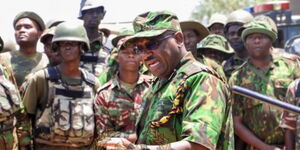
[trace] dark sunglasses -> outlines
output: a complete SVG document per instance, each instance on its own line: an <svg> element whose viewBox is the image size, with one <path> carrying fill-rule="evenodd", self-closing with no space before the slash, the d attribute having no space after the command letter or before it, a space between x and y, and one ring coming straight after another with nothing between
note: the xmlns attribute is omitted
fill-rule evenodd
<svg viewBox="0 0 300 150"><path fill-rule="evenodd" d="M146 53L146 51L150 50L154 50L158 49L160 45L161 45L163 41L167 39L172 37L175 34L173 33L171 34L169 34L161 37L149 39L145 39L145 41L142 41L138 43L143 43L143 44L127 43L125 43L127 44L122 46L126 47L132 47L136 54L142 54Z"/></svg>

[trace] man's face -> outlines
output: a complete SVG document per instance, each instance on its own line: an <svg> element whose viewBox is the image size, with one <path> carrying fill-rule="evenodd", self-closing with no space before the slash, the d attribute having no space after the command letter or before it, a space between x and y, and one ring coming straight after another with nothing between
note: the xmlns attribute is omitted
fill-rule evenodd
<svg viewBox="0 0 300 150"><path fill-rule="evenodd" d="M270 54L270 50L272 46L272 42L270 38L267 35L259 33L255 33L251 34L246 37L245 46L247 50L250 57L250 58L263 59L269 56Z"/></svg>
<svg viewBox="0 0 300 150"><path fill-rule="evenodd" d="M99 7L97 8L85 10L83 11L82 18L84 22L84 26L89 27L98 27L105 15L105 12L104 7Z"/></svg>
<svg viewBox="0 0 300 150"><path fill-rule="evenodd" d="M181 53L179 48L178 47L178 40L177 43L175 37L180 37L181 39L182 40L182 34L180 33L175 33L177 34L171 33L165 32L165 33L159 36L152 38L141 38L137 40L137 41L133 43L138 46L138 51L142 52L142 60L149 70L153 75L162 78L167 78L171 74L182 57L182 53ZM183 41L180 43L183 44Z"/></svg>
<svg viewBox="0 0 300 150"><path fill-rule="evenodd" d="M228 29L228 32L226 33L226 37L228 41L233 48L237 47L243 44L240 36L239 36L238 32L241 27L241 25L230 25Z"/></svg>
<svg viewBox="0 0 300 150"><path fill-rule="evenodd" d="M54 52L51 48L52 40L53 36L48 36L45 40L44 44L43 42L44 46L44 51L47 56L49 60L51 65L54 66L61 63L61 58L58 54L58 52Z"/></svg>
<svg viewBox="0 0 300 150"><path fill-rule="evenodd" d="M59 41L58 43L59 49L59 53L63 60L63 62L72 62L78 60L80 60L80 43L75 41Z"/></svg>
<svg viewBox="0 0 300 150"><path fill-rule="evenodd" d="M203 48L202 53L204 56L216 61L216 62L221 63L225 60L225 56L227 55L217 50L211 49L204 49Z"/></svg>
<svg viewBox="0 0 300 150"><path fill-rule="evenodd" d="M117 61L119 65L119 70L122 71L127 71L136 72L136 74L139 70L139 68L141 61L141 56L135 52L133 48L124 48L122 47L119 52L117 57Z"/></svg>
<svg viewBox="0 0 300 150"><path fill-rule="evenodd" d="M16 41L19 45L26 44L36 44L39 38L42 33L42 31L40 31L38 26L35 22L28 18L22 18L17 21L15 25L15 37Z"/></svg>
<svg viewBox="0 0 300 150"><path fill-rule="evenodd" d="M199 38L197 34L196 34L194 30L190 29L191 30L185 30L183 31L184 37L184 43L187 50L187 51L191 51L194 54L196 54L197 48L197 43L199 42Z"/></svg>
<svg viewBox="0 0 300 150"><path fill-rule="evenodd" d="M217 34L223 36L224 36L224 25L220 23L214 23L209 29L210 33L213 34Z"/></svg>

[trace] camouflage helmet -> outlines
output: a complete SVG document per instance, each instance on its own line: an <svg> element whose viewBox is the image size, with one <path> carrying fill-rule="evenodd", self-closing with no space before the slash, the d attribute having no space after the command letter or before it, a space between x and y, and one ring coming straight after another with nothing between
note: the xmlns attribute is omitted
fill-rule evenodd
<svg viewBox="0 0 300 150"><path fill-rule="evenodd" d="M124 37L134 35L134 31L131 29L126 28L122 28L119 33L116 37L112 39L112 45L115 47L117 47L117 45L120 39L122 39Z"/></svg>
<svg viewBox="0 0 300 150"><path fill-rule="evenodd" d="M273 31L277 33L278 33L278 30L276 24L272 18L268 16L264 15L259 15L255 17L254 20L259 21L263 21L267 23L271 26Z"/></svg>
<svg viewBox="0 0 300 150"><path fill-rule="evenodd" d="M274 32L271 26L272 25L270 25L264 21L253 21L251 22L245 26L245 28L242 32L241 37L243 41L246 41L247 36L254 33L259 33L267 35L272 41L273 43L277 38L277 33Z"/></svg>
<svg viewBox="0 0 300 150"><path fill-rule="evenodd" d="M101 0L82 0L80 6L80 10L79 17L77 18L82 19L83 11L91 9L100 8L102 7L104 9L103 1Z"/></svg>
<svg viewBox="0 0 300 150"><path fill-rule="evenodd" d="M225 26L227 19L228 18L224 15L217 13L215 14L213 14L209 20L209 22L207 28L209 28L214 24L218 23L224 25Z"/></svg>
<svg viewBox="0 0 300 150"><path fill-rule="evenodd" d="M58 49L58 45L57 42L62 41L75 41L83 43L82 47L81 47L85 52L89 50L90 49L89 40L87 36L87 33L82 23L82 22L75 21L77 22L69 22L67 21L60 24L56 27L52 41L52 46L53 50L57 50Z"/></svg>
<svg viewBox="0 0 300 150"><path fill-rule="evenodd" d="M231 24L242 24L240 25L246 24L250 22L254 19L252 14L251 14L248 12L244 10L236 10L229 14L225 27L225 31L226 33L228 29Z"/></svg>
<svg viewBox="0 0 300 150"><path fill-rule="evenodd" d="M197 45L198 52L199 51L201 54L201 50L207 49L211 49L216 50L223 53L230 55L231 55L235 52L229 46L229 44L225 38L223 36L215 34L210 34L200 42L201 43Z"/></svg>

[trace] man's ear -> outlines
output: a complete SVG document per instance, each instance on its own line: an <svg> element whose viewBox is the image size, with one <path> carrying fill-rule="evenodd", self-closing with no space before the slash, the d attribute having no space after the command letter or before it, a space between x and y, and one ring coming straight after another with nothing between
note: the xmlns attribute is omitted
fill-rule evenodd
<svg viewBox="0 0 300 150"><path fill-rule="evenodd" d="M175 39L177 44L179 45L183 45L184 43L184 37L182 32L176 32L174 36L174 40Z"/></svg>

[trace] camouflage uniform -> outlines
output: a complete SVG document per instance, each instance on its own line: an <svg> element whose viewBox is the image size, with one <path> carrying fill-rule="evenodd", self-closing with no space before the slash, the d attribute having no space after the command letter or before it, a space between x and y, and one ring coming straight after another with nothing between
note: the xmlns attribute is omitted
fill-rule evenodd
<svg viewBox="0 0 300 150"><path fill-rule="evenodd" d="M299 115L285 111L284 111L280 125L282 128L291 130L295 132L295 149L298 150L300 149L300 120ZM286 101L287 102L294 105L299 106L300 102L299 96L295 96L297 95L296 92L300 90L298 89L299 85L300 79L298 79L294 81L289 85L285 99Z"/></svg>
<svg viewBox="0 0 300 150"><path fill-rule="evenodd" d="M142 107L143 109L138 121L138 143L153 145L154 144L161 145L182 140L200 144L210 149L233 149L233 125L231 113L231 101L228 89L224 83L213 75L202 70L209 70L208 68L195 60L190 52L181 61L176 70L168 79L164 80L158 78L153 82L151 92L146 97ZM183 113L177 114L168 121L168 123L158 127L150 127L150 123L158 120L170 112L174 101L176 90L183 79L186 79L187 89L186 89L183 101Z"/></svg>
<svg viewBox="0 0 300 150"><path fill-rule="evenodd" d="M17 83L18 88L20 86L21 86L24 81L26 76L31 73L39 70L44 68L48 65L49 61L47 57L44 53L37 52L34 56L29 56L29 57L24 55L19 51L9 51L11 52L7 52L0 54L0 59L6 62L8 62L8 66L13 69L12 70Z"/></svg>
<svg viewBox="0 0 300 150"><path fill-rule="evenodd" d="M225 74L221 65L220 65L215 61L209 58L205 57L202 55L197 55L199 56L195 59L198 61L204 64L205 65L206 65L214 70L221 76L225 79L226 79L226 78Z"/></svg>
<svg viewBox="0 0 300 150"><path fill-rule="evenodd" d="M223 69L225 74L228 80L230 78L232 73L240 67L248 58L243 58L245 59L238 57L235 53L234 55L224 62L222 66L223 66Z"/></svg>
<svg viewBox="0 0 300 150"><path fill-rule="evenodd" d="M297 67L295 63L284 58L277 57L273 57L272 61L268 69L262 70L258 69L252 64L249 61L240 67L237 71L233 73L229 81L230 85L235 85L243 87L280 100L284 99L287 88L290 83L300 75L299 69ZM234 102L233 113L235 116L239 116L243 118L243 122L246 127L256 135L259 139L268 144L277 145L284 145L284 131L279 126L280 116L282 112L269 105L259 101L250 99L239 95L234 94ZM256 149L248 145L247 149Z"/></svg>
<svg viewBox="0 0 300 150"><path fill-rule="evenodd" d="M104 36L102 33L100 38L97 39L91 42L90 43L90 47L91 49L83 55L81 57L81 67L86 69L92 73L96 76L99 76L100 73L103 72L106 65L108 61L108 59L110 55L110 49L104 46L102 40L103 40L102 36Z"/></svg>
<svg viewBox="0 0 300 150"><path fill-rule="evenodd" d="M13 84L8 80L7 80L3 74L3 69L1 65L0 66L0 121L0 128L1 132L0 137L0 149L3 150L10 150L15 149L18 147L25 146L29 146L30 144L30 124L29 119L21 102L21 98L20 97L17 89L14 84ZM14 129L16 128L16 134L14 130ZM17 136L17 138L15 138L15 133Z"/></svg>
<svg viewBox="0 0 300 150"><path fill-rule="evenodd" d="M119 79L117 75L108 82L104 85L98 90L97 95L95 101L95 110L96 124L97 132L99 136L99 140L102 140L102 138L121 137L126 137L130 134L135 133L136 127L135 125L137 116L140 112L140 108L142 101L142 97L147 90L149 89L150 85L150 76L140 75L136 85L132 86L133 87L128 86Z"/></svg>

